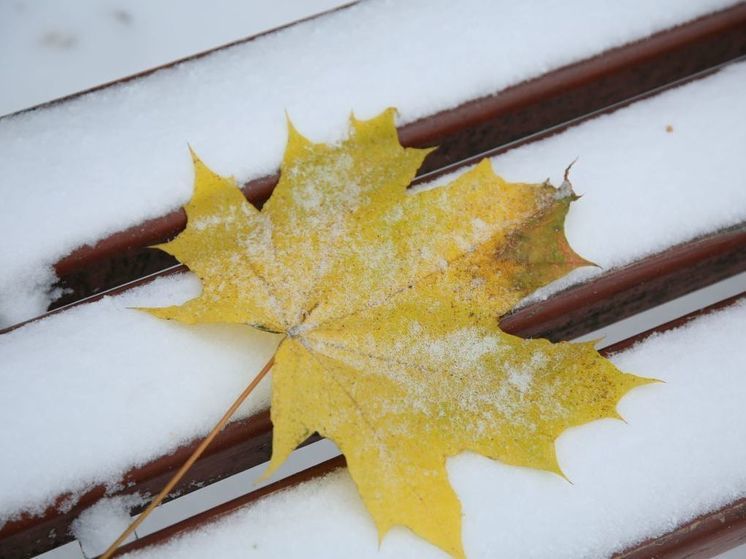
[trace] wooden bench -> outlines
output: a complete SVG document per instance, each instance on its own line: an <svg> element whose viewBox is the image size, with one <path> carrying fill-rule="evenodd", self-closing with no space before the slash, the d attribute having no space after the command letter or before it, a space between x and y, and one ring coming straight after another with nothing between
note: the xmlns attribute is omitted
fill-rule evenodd
<svg viewBox="0 0 746 559"><path fill-rule="evenodd" d="M614 559L681 559L702 559L712 557L735 546L746 543L746 498L740 498L715 510L704 513L657 538L650 538L614 554ZM344 456L339 456L284 479L271 485L232 500L144 537L122 547L116 556L124 556L132 552L151 552L162 553L164 557L178 556L167 544L177 537L194 537L194 532L218 524L235 513L249 509L259 501L283 492L285 501L294 498L293 489L304 484L319 480L330 473L345 468ZM690 322L746 302L746 293L694 312L611 345L600 351L606 356L612 356L640 344L644 344L647 339L684 326ZM242 529L248 532L252 530L251 523L243 523Z"/></svg>
<svg viewBox="0 0 746 559"><path fill-rule="evenodd" d="M542 140L603 113L610 113L670 85L702 77L723 63L746 54L746 5L742 4L552 72L535 79L404 126L399 132L405 145L443 145L429 161L419 182L429 181L470 163L473 156L495 156L512 149ZM502 326L511 333L557 340L570 339L746 270L746 224L731 225L643 257L521 308L503 319ZM82 247L55 265L61 284L70 293L53 304L62 313L82 303L94 303L104 294L122 293L151 281L156 276L184 271L160 254L144 248L173 236L184 224L183 212L175 212L99 241L95 246ZM76 496L73 505L61 511L59 505L71 497L63 492L43 514L26 514L0 527L0 557L29 557L70 540L69 525L81 512L106 494L156 493L197 444L198 440L132 469L123 477L121 490L97 485ZM267 411L231 423L173 493L175 497L266 461L270 455L271 425ZM146 539L129 549L163 541L166 537L213 518L266 494L342 465L339 459L243 498ZM272 176L246 183L247 197L259 205L267 198L278 177ZM738 502L719 512L718 518L743 518L743 504ZM650 545L665 545L664 538L623 556L645 557ZM740 525L735 522L726 539L728 544L738 542ZM705 529L679 528L695 535L699 546ZM717 517L709 516L696 526L709 526ZM710 538L723 538L722 530L709 530ZM20 324L3 330L3 334L17 331ZM631 339L627 344L645 338L645 334ZM723 521L717 527L732 526Z"/></svg>
<svg viewBox="0 0 746 559"><path fill-rule="evenodd" d="M584 118L593 113L606 111L675 82L712 69L718 65L746 54L746 4L740 4L733 7L655 34L649 37L550 72L536 78L421 119L400 128L400 139L404 145L415 147L438 145L439 149L427 159L420 173L428 173L511 142L524 142L526 138L556 133L575 119ZM94 245L81 247L55 264L60 287L66 293L51 305L55 308L175 265L175 261L167 255L146 249L173 236L185 226L185 214L180 210L100 240ZM278 174L246 182L244 189L248 199L259 206L267 199L278 178Z"/></svg>

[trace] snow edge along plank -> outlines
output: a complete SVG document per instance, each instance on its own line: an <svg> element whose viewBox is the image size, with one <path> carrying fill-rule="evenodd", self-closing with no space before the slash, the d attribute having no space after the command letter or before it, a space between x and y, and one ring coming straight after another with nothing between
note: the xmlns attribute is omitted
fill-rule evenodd
<svg viewBox="0 0 746 559"><path fill-rule="evenodd" d="M323 17L354 6L360 0L353 0L349 2L266 30L258 33L231 41L227 43L168 62L154 66L132 74L87 88L58 98L43 102L33 106L0 116L0 120L47 108L76 99L101 90L124 84L131 81L146 77L161 70L172 68L181 64L198 60L214 53L225 50L238 45L245 44L294 26Z"/></svg>
<svg viewBox="0 0 746 559"><path fill-rule="evenodd" d="M426 173L598 110L603 109L724 63L746 54L746 2L657 33L649 37L605 52L487 96L473 100L403 126L399 131L402 144L409 146L439 146L419 172ZM68 293L49 307L55 308L171 266L174 262L169 256L146 247L171 239L185 226L186 218L182 209L103 238L94 245L81 246L53 266L59 279L57 286ZM279 177L272 175L248 182L243 188L249 200L259 206L268 198Z"/></svg>
<svg viewBox="0 0 746 559"><path fill-rule="evenodd" d="M179 214L185 221L185 214L181 211L147 222L153 224L154 228L144 226L116 234L100 242L97 248L111 242L107 247L113 254L113 259L129 260L130 249L139 251L135 258L159 262L154 266L143 264L145 268L154 267L155 271L143 270L143 266L136 263L130 271L135 275L123 283L112 286L97 284L90 293L79 297L73 295L68 303L61 298L45 313L11 325L0 328L0 336L27 324L78 305L93 302L106 295L115 295L148 282L162 275L188 271L187 267L161 251L139 247L136 238L123 239L128 235L138 235L147 229L147 235L153 235L154 243L173 237L167 231ZM732 64L746 60L746 54L740 57L611 105L510 142L417 176L412 183L412 187L432 182L444 176L476 164L484 158L492 158L522 146L543 140L601 116L610 114L634 104L695 81L709 77ZM712 255L719 250L723 252L722 257L726 259L730 256L724 253L733 248L737 250L742 241L738 233L746 226L745 222L728 228L714 231L684 242L680 247L693 243L694 250L688 249L690 263L697 266L704 250ZM259 207L269 198L278 178L276 175L251 181L244 186L244 192L248 200ZM671 298L709 284L693 282L687 291L672 292ZM113 245L121 242L128 244L124 252L117 253ZM685 256L674 250L669 256L675 258ZM629 315L644 307L632 306ZM93 278L101 279L99 270L94 270ZM713 276L711 283L726 276ZM88 274L92 270L84 269L82 274ZM112 262L118 267L122 263ZM93 248L88 245L85 250Z"/></svg>
<svg viewBox="0 0 746 559"><path fill-rule="evenodd" d="M586 327L590 330L661 302L661 298L674 297L742 270L746 267L746 229L743 225L687 244L613 272L586 284L567 290L563 295L523 309L505 318L503 325L507 330L531 336L547 336L556 339L578 336ZM213 462L199 462L192 484L215 481L227 475L220 465L216 467L218 456L225 463L258 453L268 456L269 450L270 429L268 417L258 416L240 426L236 422L234 431L226 431L221 439L223 446L217 447L212 457ZM691 43L675 43L674 52L686 47L707 51L706 44L716 44L726 35L746 43L746 4L735 7L658 34L638 43L643 44L665 35L668 39L685 28L695 35L698 46L693 47ZM498 113L482 123L486 127L500 128L494 124L510 115L512 110L524 110L528 113L536 109L535 100L520 108L526 98L520 90L532 84L541 95L547 92L536 84L548 78L550 74L504 91L501 95L474 101L477 105L513 92L513 97L508 99ZM151 487L158 488L189 453L189 447L185 447L169 457L171 462L157 461L140 468L141 489L152 492ZM53 518L41 517L36 536L39 542L45 540L44 531L54 531L58 539L69 540L67 525L81 510L105 494L103 488L93 488L89 494L95 496L85 506L77 507L70 511L69 519L61 524ZM581 88L587 85L578 85L569 78L580 79L574 72L580 72L582 79L601 79L608 74L589 78L580 70L589 71L585 61L559 70L551 74L570 71L570 76L565 78L576 85L571 87L559 80L558 90L539 102L562 104L563 95L572 94L572 87ZM252 199L259 203L271 192L277 177L269 177L246 185ZM627 45L590 60L597 60L597 71L606 70L605 66L613 53L623 52L630 56ZM483 114L471 107L472 113L458 113L471 103L441 114L451 114L458 126L458 118L466 118L470 114ZM419 124L414 123L400 130L403 142L417 141L416 133L407 138L409 128ZM649 65L664 64L656 55L643 61ZM636 57L630 71L639 71L641 62ZM475 129L468 128L461 132L447 132L458 139L459 135ZM5 556L4 546L6 539L0 542L0 555ZM582 306L594 297L594 307ZM710 22L704 31L701 25L702 20ZM667 262L662 271L658 258ZM7 525L0 533L0 538L4 538ZM191 488L186 486L179 491L186 492ZM628 280L622 281L622 271ZM463 152L472 156L468 148ZM236 440L246 446L237 446Z"/></svg>
<svg viewBox="0 0 746 559"><path fill-rule="evenodd" d="M682 244L619 269L615 269L584 283L570 287L546 299L518 309L502 319L501 326L508 332L526 337L546 337L554 340L571 339L683 294L746 270L746 224ZM168 498L174 498L267 461L270 457L272 429L269 413L265 411L248 418L233 422L220 434ZM82 511L107 494L107 489L99 484L78 497L75 505L61 512L56 506L70 501L70 495L63 494L40 516L23 516L17 520L8 522L0 531L0 556L10 559L28 557L63 544L73 538L68 532L70 524ZM129 471L120 484L127 489L113 494L141 493L154 495L162 488L200 442L195 440L171 453Z"/></svg>
<svg viewBox="0 0 746 559"><path fill-rule="evenodd" d="M687 242L570 288L543 301L524 307L502 319L504 330L525 336L548 337L555 340L572 338L746 269L746 222L737 226ZM266 413L232 424L223 434L173 496L182 494L262 462L268 458L271 435L271 426ZM82 496L75 507L64 514L51 507L42 517L26 518L6 525L0 532L0 551L14 546L13 542L19 538L34 547L41 546L41 551L68 541L67 528L78 513L105 494L104 487L94 487ZM195 443L130 472L124 480L136 491L156 493L190 453ZM501 146L486 155L495 155L515 146ZM58 503L69 502L70 495L60 495ZM556 129L539 133L539 138L557 132ZM433 175L452 170L448 168L422 178L431 179ZM535 141L536 136L518 142ZM121 291L129 286L108 293Z"/></svg>
<svg viewBox="0 0 746 559"><path fill-rule="evenodd" d="M717 510L706 513L656 538L649 539L615 554L613 559L708 559L746 541L746 497L728 504ZM219 520L241 508L256 502L266 496L295 486L312 479L318 478L345 466L344 456L337 456L270 485L217 506L148 535L120 548L114 556L120 556L133 551L162 544L172 538ZM728 307L746 299L746 292L737 295L690 313L602 349L600 353L607 356L617 353L641 342L653 335L678 328L695 319Z"/></svg>

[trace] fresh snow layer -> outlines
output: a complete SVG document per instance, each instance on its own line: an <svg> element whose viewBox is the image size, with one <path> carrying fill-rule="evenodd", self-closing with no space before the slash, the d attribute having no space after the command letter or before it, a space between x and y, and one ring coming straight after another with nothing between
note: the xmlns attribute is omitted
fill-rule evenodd
<svg viewBox="0 0 746 559"><path fill-rule="evenodd" d="M191 196L192 175L187 142L217 171L244 181L276 170L286 141L285 110L291 115L299 129L316 140L333 141L344 135L350 109L367 118L392 105L399 108L401 124L486 94L736 3L732 0L598 2L594 0L516 2L484 0L413 0L406 2L374 0L150 76L45 109L0 120L0 239L0 323L10 324L43 312L51 298L52 264L73 249L179 207ZM572 155L584 155L580 145ZM544 167L543 176L556 170Z"/></svg>
<svg viewBox="0 0 746 559"><path fill-rule="evenodd" d="M156 319L127 306L163 306L192 298L200 292L198 282L189 275L167 278L120 296L65 311L0 337L0 423L14 427L0 432L0 446L24 450L7 455L0 463L0 518L10 516L27 506L40 511L61 491L77 492L94 483L115 484L128 469L172 449L181 442L207 432L217 418L272 353L276 337L235 327L210 325L191 328ZM746 143L746 130L732 123L746 121L746 101L736 93L746 77L746 64L740 64L712 76L582 125L555 137L516 150L496 159L495 168L510 178L543 179L536 167L560 172L579 153L585 154L573 170L576 186L584 195L569 215L568 232L579 252L607 267L622 264L691 236L746 219L746 162L740 155ZM245 411L267 408L266 385ZM42 439L45 445L27 444Z"/></svg>
<svg viewBox="0 0 746 559"><path fill-rule="evenodd" d="M542 299L564 288L705 234L746 222L746 128L733 124L746 121L746 101L742 93L746 77L746 61L726 67L713 76L685 84L629 106L571 127L562 133L518 147L491 159L494 170L508 181L539 183L549 178L554 185L562 184L565 169L574 162L570 174L574 190L582 197L572 204L566 223L566 236L576 252L599 266L581 268L530 295L524 302ZM430 182L418 185L416 189L430 189L446 183L469 169L465 167Z"/></svg>
<svg viewBox="0 0 746 559"><path fill-rule="evenodd" d="M192 438L205 434L273 354L279 337L244 327L214 325L187 327L155 318L130 306L177 304L199 294L199 281L187 274L160 279L142 288L73 309L0 336L0 425L0 448L11 449L0 462L0 524L24 508L40 513L58 493L69 492L76 494L99 482L114 487L127 470L169 451ZM265 379L239 412L242 417L268 407L269 382Z"/></svg>
<svg viewBox="0 0 746 559"><path fill-rule="evenodd" d="M742 404L746 388L746 355L740 350L746 325L746 303L701 318L680 329L660 334L612 358L621 369L664 380L665 384L648 385L634 390L618 405L627 422L606 419L566 431L557 442L559 463L572 483L550 473L505 465L474 454L463 454L448 461L449 477L464 506L464 546L469 559L504 557L570 559L607 557L646 538L653 537L746 495L746 407ZM128 555L131 559L208 557L445 558L445 554L400 528L393 529L379 547L376 531L346 471L340 471L268 497L206 527L156 548Z"/></svg>
<svg viewBox="0 0 746 559"><path fill-rule="evenodd" d="M73 535L80 543L81 548L86 557L95 557L106 551L111 543L129 526L131 519L129 512L131 508L142 504L147 501L137 494L131 495L119 496L102 499L84 511L80 515L71 525L71 531ZM134 540L134 535L128 538L127 542Z"/></svg>
<svg viewBox="0 0 746 559"><path fill-rule="evenodd" d="M574 250L600 267L580 269L538 292L533 298L545 296L564 287L702 235L746 221L746 128L737 123L746 123L746 97L742 94L746 83L746 63L738 63L726 68L714 76L682 86L608 115L601 116L550 138L523 146L491 159L496 172L508 180L526 182L540 182L550 175L553 184L561 184L564 170L577 157L570 176L576 192L583 197L572 205L566 224L566 234Z"/></svg>
<svg viewBox="0 0 746 559"><path fill-rule="evenodd" d="M346 2L338 0L274 0L269 7L267 0L216 0L206 3L201 0L78 0L63 3L59 0L15 0L0 2L0 79L0 115L13 112L151 68L208 49L329 9Z"/></svg>

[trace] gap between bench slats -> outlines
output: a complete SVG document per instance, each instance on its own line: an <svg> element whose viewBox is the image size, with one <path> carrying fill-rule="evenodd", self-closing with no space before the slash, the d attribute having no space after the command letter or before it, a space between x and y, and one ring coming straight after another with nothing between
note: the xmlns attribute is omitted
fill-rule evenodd
<svg viewBox="0 0 746 559"><path fill-rule="evenodd" d="M717 510L703 515L658 538L654 538L614 555L614 559L646 559L652 557L659 559L706 559L733 547L746 539L746 499L740 499ZM119 556L131 551L163 543L173 537L215 521L266 496L324 475L345 466L344 456L338 456L261 489L222 504L123 546L115 556ZM730 306L746 298L746 292L732 297L626 339L601 350L602 355L608 356L619 352L645 340L652 335L674 329L702 316Z"/></svg>
<svg viewBox="0 0 746 559"><path fill-rule="evenodd" d="M415 186L434 181L443 176L477 163L484 158L491 158L521 146L542 140L603 114L608 114L636 102L659 94L668 89L682 85L691 81L707 77L730 63L703 71L657 89L623 101L614 105L560 124L554 127L497 147L480 154L417 177L411 185ZM162 275L187 271L187 267L179 263L164 252L145 248L137 258L156 259L160 262L157 270L129 280L125 283L104 290L94 289L95 293L78 298L71 296L73 300L63 305L59 299L55 304L53 309L44 314L1 329L0 334L5 333L31 322L76 305L95 301L105 295L112 295L142 284ZM270 177L250 182L244 190L248 200L259 206L268 198L276 183L277 177ZM157 224L178 214L176 213L152 221ZM116 234L100 242L105 243L129 232ZM81 272L87 274L92 270L87 268ZM131 244L136 245L136 240L131 240ZM745 55L738 60L746 59ZM98 277L98 271L93 276ZM143 224L142 229L148 228Z"/></svg>
<svg viewBox="0 0 746 559"><path fill-rule="evenodd" d="M502 326L508 332L522 336L545 337L555 340L574 338L690 291L746 270L746 224L737 228L678 246L620 269L610 271L594 280L572 287L549 298L517 310L503 319ZM271 423L267 411L252 417L231 423L217 438L176 489L170 499L267 461L271 451ZM0 531L0 556L10 558L31 556L71 540L68 530L70 523L84 510L106 494L106 488L98 485L82 495L74 506L64 513L51 506L41 517L25 517L7 523ZM185 461L199 441L195 441L170 454L130 471L123 480L127 493L156 494L177 468ZM69 495L61 495L56 502L63 503Z"/></svg>
<svg viewBox="0 0 746 559"><path fill-rule="evenodd" d="M401 130L402 140L408 144L435 142L445 143L443 163L493 145L495 141L481 139L486 145L471 142L468 148L453 148L459 141L458 123L499 128L504 142L563 120L550 108L564 98L568 107L584 107L570 112L582 111L592 107L569 99L609 99L600 94L600 82L616 92L621 82L635 87L625 90L620 99L669 80L744 52L746 41L746 5L740 5L607 53L603 56L573 65L505 91L500 95L478 100L405 127ZM540 304L527 307L505 318L502 324L509 331L523 335L544 336L560 339L573 337L746 269L746 228L741 226L670 250L569 290ZM197 464L191 478L179 492L187 492L196 485L215 481L263 461L269 456L270 424L266 413L231 425L221 436L209 456ZM54 511L40 519L24 520L6 525L0 533L0 537L19 535L30 529L23 539L42 550L69 540L66 527L77 514L104 494L104 488L95 488L81 499L79 505L65 515ZM192 450L186 446L172 455L133 471L127 478L135 482L134 490L155 492ZM142 234L150 234L159 228L141 227L134 236L132 229L120 235L129 236L107 247L110 255L152 243L173 235L183 224L183 214L176 213L157 220L161 227L156 238L143 240ZM538 125L506 127L496 126L496 121L520 109L531 113L538 106L531 103L545 103ZM650 82L631 79L630 74L648 75L647 71L656 66L666 67L665 58L674 56L693 64ZM258 203L270 193L277 177L270 177L251 183L250 191ZM65 260L69 275L88 258L77 253ZM51 545L44 533L55 532ZM99 258L98 245L90 253ZM100 268L95 274L108 272Z"/></svg>
<svg viewBox="0 0 746 559"><path fill-rule="evenodd" d="M543 76L508 88L493 95L477 99L401 127L400 137L403 144L409 146L441 146L428 159L420 172L425 173L485 151L634 97L746 54L746 4L742 4L698 19L548 73ZM185 226L185 214L180 210L112 235L91 246L81 247L55 264L55 271L60 280L58 286L69 292L53 303L50 309L165 268L175 263L167 254L145 248L171 238ZM245 187L248 198L258 205L267 199L278 179L277 175L251 181Z"/></svg>

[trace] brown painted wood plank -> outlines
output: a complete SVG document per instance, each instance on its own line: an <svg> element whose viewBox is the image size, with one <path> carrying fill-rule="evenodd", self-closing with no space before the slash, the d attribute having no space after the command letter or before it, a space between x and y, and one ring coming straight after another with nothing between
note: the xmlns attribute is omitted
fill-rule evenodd
<svg viewBox="0 0 746 559"><path fill-rule="evenodd" d="M104 289L93 288L93 293L84 296L79 292L72 293L55 302L47 313L0 329L0 335L31 322L76 305L95 301L103 296L117 294L129 288L142 285L161 275L187 271L186 267L162 251L138 248L135 262L131 261L129 248L120 253L115 252L121 243L136 243L138 233L133 230L127 230L103 240L96 246L107 252L111 251L116 268L120 264L129 270L125 275L138 271L142 272L124 283ZM435 180L441 176L477 163L482 159L494 157L523 145L539 141L603 114L608 114L649 96L656 95L671 87L676 87L693 80L706 78L727 64L703 71L634 98L629 99L591 114L584 115L551 128L497 147L480 154L416 177L411 186ZM675 292L667 286L662 291L669 292L669 299L705 286L740 270L719 275L712 273L717 265L700 261L704 252L715 251L728 245L732 248L741 241L739 233L744 223L727 231L719 231L717 239L705 236L689 248L687 257L682 253L670 253L672 259L689 259L690 265L710 268L710 281L693 282L681 291ZM259 206L270 196L278 178L274 176L250 182L244 190L248 199ZM172 225L172 218L176 220L181 212L175 212L163 218L158 218L149 222L154 227L142 226L151 234L165 234L165 230ZM86 268L80 272L97 285L109 284L108 279L99 277L100 269ZM639 296L631 295L626 304L630 315L645 307ZM646 282L654 282L656 269L649 267ZM154 266L145 262L159 262ZM672 261L666 266L676 266ZM649 289L649 296L656 295ZM155 271L147 271L152 267L156 267ZM665 302L659 299L656 304ZM606 288L613 290L611 285Z"/></svg>
<svg viewBox="0 0 746 559"><path fill-rule="evenodd" d="M573 287L540 304L531 305L505 317L501 324L506 330L526 336L542 336L554 339L566 339L577 336L733 274L746 270L746 223L737 227L689 242L621 269L613 270L590 282ZM205 483L210 483L262 462L269 456L270 424L266 413L253 418L232 424L223 434L178 489L176 494L185 493ZM67 528L78 513L104 495L104 487L95 487L82 496L77 506L65 513L51 509L40 518L23 518L0 529L0 551L13 548L19 540L21 548L42 550L68 541ZM156 492L192 450L190 445L171 455L128 473L127 480L136 491ZM490 155L507 149L501 147ZM68 496L61 496L60 503Z"/></svg>
<svg viewBox="0 0 746 559"><path fill-rule="evenodd" d="M732 8L566 68L413 124L400 130L403 141L409 145L444 144L443 158L427 165L441 165L522 135L533 133L583 113L646 91L746 52L746 4ZM539 305L532 305L504 318L502 325L513 333L562 339L575 336L746 269L746 226L742 225L673 249L564 292ZM184 215L177 212L127 231L78 252L58 264L58 272L72 286L79 285L74 298L115 285L168 264L162 260L153 265L153 252L141 248L174 235L184 224ZM177 491L184 493L268 459L271 430L267 413L230 425ZM24 557L71 540L67 532L70 521L104 494L103 486L89 490L67 514L51 509L41 518L23 518L0 529L0 557ZM156 492L191 451L190 445L127 474L134 491ZM258 205L267 198L278 177L267 177L246 185L247 196ZM471 137L480 126L486 127L484 132Z"/></svg>
<svg viewBox="0 0 746 559"><path fill-rule="evenodd" d="M648 38L613 49L592 58L555 70L537 78L416 121L400 128L401 143L410 146L441 146L427 160L421 171L425 173L612 105L713 67L746 54L746 2L736 6L658 33ZM174 265L170 256L145 248L171 238L185 226L185 214L179 210L110 236L93 245L81 247L55 264L55 270L60 280L58 286L67 290L67 294L56 301L51 307L57 307ZM267 199L279 177L275 175L248 182L244 189L250 201L258 205Z"/></svg>
<svg viewBox="0 0 746 559"><path fill-rule="evenodd" d="M746 499L741 499L704 515L660 537L649 540L615 555L615 559L646 559L650 558L669 559L706 559L746 541ZM175 536L206 525L257 501L266 496L297 485L345 466L344 456L338 456L261 489L232 500L149 535L122 547L115 556L119 556L131 551L161 544ZM631 337L601 350L602 354L608 356L628 348L643 341L652 335L677 328L704 315L720 310L746 299L746 292L727 299Z"/></svg>
<svg viewBox="0 0 746 559"><path fill-rule="evenodd" d="M746 223L733 228L682 244L619 269L612 270L595 279L569 288L545 301L522 308L502 318L500 324L503 329L510 332L516 331L525 337L544 337L555 341L572 339L680 296L746 270Z"/></svg>
<svg viewBox="0 0 746 559"><path fill-rule="evenodd" d="M675 247L621 269L612 270L593 280L570 288L543 301L528 305L506 316L500 323L505 330L517 335L549 338L556 340L576 337L689 291L746 270L746 223L742 226ZM231 423L216 439L170 497L175 497L267 461L271 451L271 424L267 411L252 417ZM97 486L81 495L76 505L64 512L52 506L40 517L25 516L4 526L0 531L0 557L27 557L70 541L69 525L81 512L102 497L107 490L102 486ZM155 494L186 459L200 441L195 441L172 453L131 471L125 476L126 494L135 492ZM62 494L56 502L61 503L70 497Z"/></svg>
<svg viewBox="0 0 746 559"><path fill-rule="evenodd" d="M648 540L615 556L614 559L710 559L742 544L746 544L746 499L740 499L717 510L703 515L660 537Z"/></svg>

